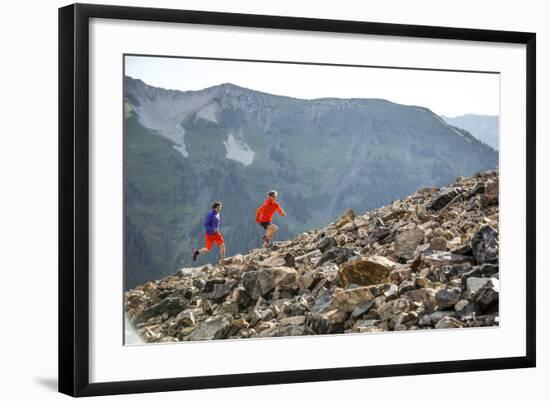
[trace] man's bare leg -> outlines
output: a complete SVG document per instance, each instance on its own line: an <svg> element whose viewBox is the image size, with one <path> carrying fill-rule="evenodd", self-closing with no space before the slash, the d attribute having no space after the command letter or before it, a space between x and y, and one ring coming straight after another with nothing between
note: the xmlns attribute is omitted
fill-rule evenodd
<svg viewBox="0 0 550 401"><path fill-rule="evenodd" d="M196 260L198 255L204 253L209 253L210 251L210 249L209 249L205 247L202 248L197 250L196 248L193 252L193 261L195 261Z"/></svg>
<svg viewBox="0 0 550 401"><path fill-rule="evenodd" d="M271 241L274 235L278 230L278 227L274 224L270 224L267 229L266 236L266 238L268 242Z"/></svg>
<svg viewBox="0 0 550 401"><path fill-rule="evenodd" d="M225 244L221 244L220 246L219 244L220 254L220 261L224 259L225 259Z"/></svg>

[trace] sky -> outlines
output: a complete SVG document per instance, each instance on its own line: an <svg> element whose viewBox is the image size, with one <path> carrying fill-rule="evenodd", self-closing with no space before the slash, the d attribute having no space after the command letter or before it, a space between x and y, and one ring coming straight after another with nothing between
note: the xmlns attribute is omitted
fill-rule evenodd
<svg viewBox="0 0 550 401"><path fill-rule="evenodd" d="M125 56L125 75L141 79L148 85L185 91L190 90L198 90L224 83L230 83L243 87L273 94L308 99L329 97L346 98L379 98L402 104L427 107L437 114L452 117L468 114L499 115L500 79L498 74L463 72L416 70L364 67L349 67L318 65L305 65L259 62L254 62L139 56Z"/></svg>

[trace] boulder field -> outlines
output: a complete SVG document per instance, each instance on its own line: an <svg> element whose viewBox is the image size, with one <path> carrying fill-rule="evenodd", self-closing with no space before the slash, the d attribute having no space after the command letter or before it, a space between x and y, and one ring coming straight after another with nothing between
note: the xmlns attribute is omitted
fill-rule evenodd
<svg viewBox="0 0 550 401"><path fill-rule="evenodd" d="M498 171L486 171L467 178L460 177L444 188L423 188L401 200L360 215L349 209L336 221L323 228L306 232L286 241L275 242L270 249L257 248L244 255L238 254L223 260L218 264L182 269L167 277L146 283L126 292L124 298L126 315L144 342L171 342L205 340L417 330L495 326L499 325L499 182Z"/></svg>

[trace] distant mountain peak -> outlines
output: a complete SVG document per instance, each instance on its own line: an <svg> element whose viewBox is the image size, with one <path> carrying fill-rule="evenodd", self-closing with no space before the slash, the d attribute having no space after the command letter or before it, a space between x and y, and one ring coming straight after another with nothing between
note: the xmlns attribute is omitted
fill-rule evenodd
<svg viewBox="0 0 550 401"><path fill-rule="evenodd" d="M488 114L470 113L467 113L459 115L453 117L442 115L441 116L442 118L447 119L455 119L469 117L475 117L498 118L498 115Z"/></svg>
<svg viewBox="0 0 550 401"><path fill-rule="evenodd" d="M215 87L221 88L227 90L246 90L246 91L250 90L250 89L243 87L240 86L229 82L227 82L214 86Z"/></svg>
<svg viewBox="0 0 550 401"><path fill-rule="evenodd" d="M487 144L498 151L499 147L499 115L486 115L470 113L454 117L441 116L447 123L467 131L479 140Z"/></svg>

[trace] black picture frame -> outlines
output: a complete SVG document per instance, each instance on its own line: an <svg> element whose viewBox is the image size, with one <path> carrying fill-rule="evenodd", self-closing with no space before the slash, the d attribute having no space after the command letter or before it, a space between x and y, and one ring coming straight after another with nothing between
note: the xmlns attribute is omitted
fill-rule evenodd
<svg viewBox="0 0 550 401"><path fill-rule="evenodd" d="M413 375L536 367L536 183L535 179L536 153L536 37L535 33L425 26L242 14L98 5L74 4L59 9L59 295L59 391L72 396L87 396L259 385ZM178 23L360 34L524 44L526 48L526 195L526 328L526 354L518 357L388 365L205 376L112 382L90 383L89 376L89 221L89 103L89 22L91 18L169 22Z"/></svg>

